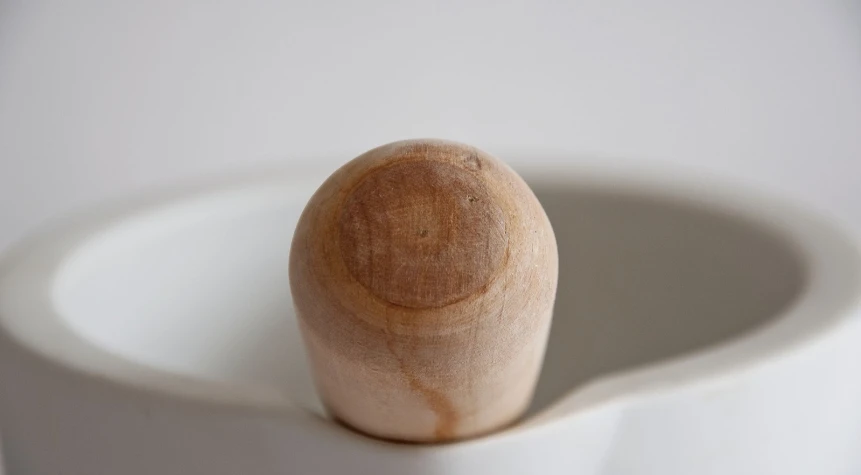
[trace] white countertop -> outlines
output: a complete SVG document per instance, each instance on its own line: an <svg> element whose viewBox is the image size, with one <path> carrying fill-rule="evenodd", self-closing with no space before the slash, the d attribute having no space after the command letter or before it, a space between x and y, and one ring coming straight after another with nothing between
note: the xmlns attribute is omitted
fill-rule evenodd
<svg viewBox="0 0 861 475"><path fill-rule="evenodd" d="M508 159L509 150L557 151L560 158L613 156L676 162L786 190L845 214L861 225L861 6L852 0L683 2L536 1L406 2L207 2L78 2L13 0L0 5L0 248L44 220L77 207L143 188L203 174L298 158L323 157L339 163L381 143L408 137L433 136L467 141Z"/></svg>

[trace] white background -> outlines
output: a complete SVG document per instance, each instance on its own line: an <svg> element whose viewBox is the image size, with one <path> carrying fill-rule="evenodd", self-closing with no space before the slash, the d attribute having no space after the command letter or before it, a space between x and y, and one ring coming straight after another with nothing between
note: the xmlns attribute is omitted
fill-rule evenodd
<svg viewBox="0 0 861 475"><path fill-rule="evenodd" d="M86 2L8 0L0 4L0 248L49 218L118 195L209 174L293 159L328 159L335 165L381 143L420 135L467 141L509 160L512 151L562 151L561 158L612 156L674 162L792 192L800 198L839 211L861 225L861 2L853 0L763 1L369 1L210 1Z"/></svg>

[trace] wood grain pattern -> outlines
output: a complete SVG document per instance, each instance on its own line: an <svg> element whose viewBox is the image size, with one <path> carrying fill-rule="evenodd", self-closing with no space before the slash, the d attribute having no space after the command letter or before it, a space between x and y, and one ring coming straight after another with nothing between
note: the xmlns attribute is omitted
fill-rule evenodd
<svg viewBox="0 0 861 475"><path fill-rule="evenodd" d="M319 394L331 415L356 430L381 438L415 442L448 441L487 433L515 420L528 406L540 369L550 324L558 272L556 243L550 223L532 191L509 167L486 153L464 144L438 140L411 140L384 145L353 159L331 175L312 197L298 223L292 244L290 263L291 291Z"/></svg>

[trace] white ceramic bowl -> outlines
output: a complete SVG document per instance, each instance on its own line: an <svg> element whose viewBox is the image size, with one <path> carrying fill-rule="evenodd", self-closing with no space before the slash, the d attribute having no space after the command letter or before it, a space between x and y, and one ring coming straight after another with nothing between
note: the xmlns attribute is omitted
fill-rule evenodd
<svg viewBox="0 0 861 475"><path fill-rule="evenodd" d="M304 167L113 205L64 222L27 240L8 253L0 268L0 422L11 475L101 474L264 475L287 474L728 474L849 474L861 466L857 443L861 430L861 404L859 299L861 264L857 242L831 220L736 187L678 175L626 171L611 163L598 167L575 167L524 175L544 205L557 233L561 262L559 292L547 360L531 412L520 424L490 436L460 443L430 447L399 445L369 439L329 422L315 397L292 313L286 266L292 230L307 199L329 171Z"/></svg>

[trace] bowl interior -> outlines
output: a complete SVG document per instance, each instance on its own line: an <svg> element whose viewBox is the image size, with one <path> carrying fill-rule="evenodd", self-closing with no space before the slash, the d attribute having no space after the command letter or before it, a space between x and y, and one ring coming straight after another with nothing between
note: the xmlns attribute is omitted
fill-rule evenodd
<svg viewBox="0 0 861 475"><path fill-rule="evenodd" d="M767 226L739 214L688 201L648 193L601 188L583 189L536 184L535 190L553 224L559 245L560 273L556 304L545 363L531 410L540 410L577 387L602 376L638 368L713 347L757 328L778 316L801 294L805 283L806 266L797 249Z"/></svg>
<svg viewBox="0 0 861 475"><path fill-rule="evenodd" d="M225 190L155 208L110 224L85 242L64 263L54 284L54 304L67 325L87 341L120 357L167 372L240 386L276 390L304 408L323 413L314 391L293 314L288 281L288 255L293 228L313 188L293 184ZM545 207L556 232L560 254L560 280L552 330L546 360L532 410L538 410L593 379L707 348L738 336L774 318L801 292L805 275L803 261L795 249L766 226L738 214L651 191L536 181L529 183Z"/></svg>

